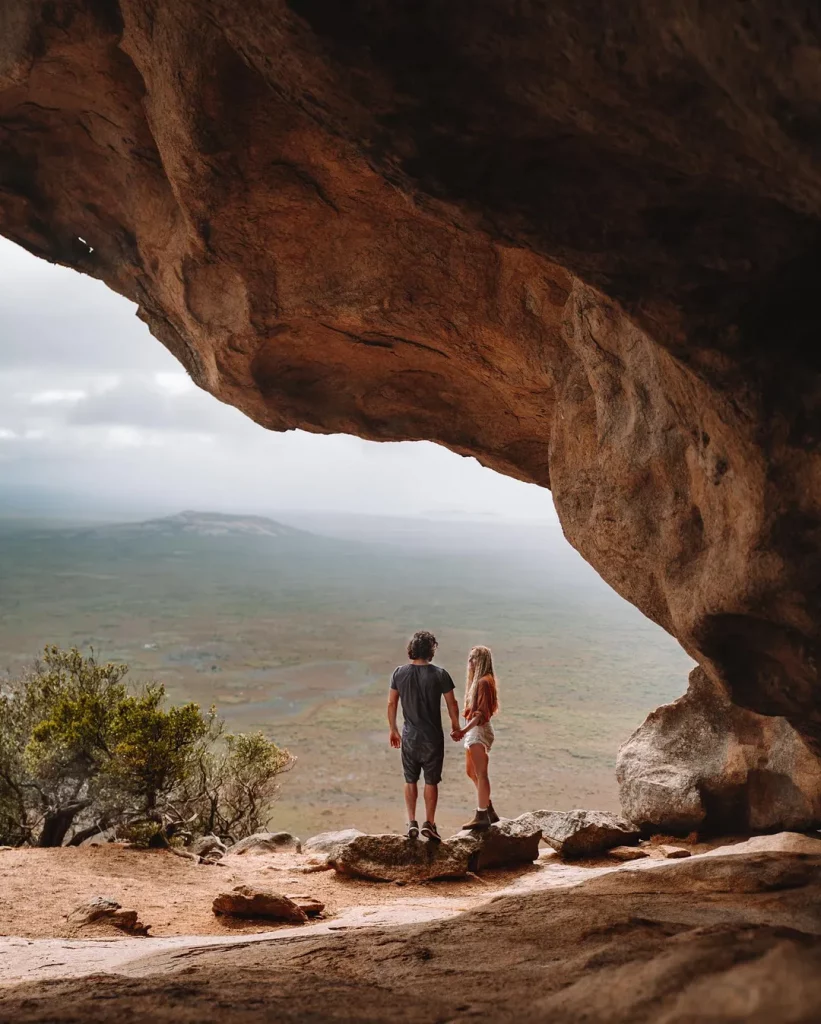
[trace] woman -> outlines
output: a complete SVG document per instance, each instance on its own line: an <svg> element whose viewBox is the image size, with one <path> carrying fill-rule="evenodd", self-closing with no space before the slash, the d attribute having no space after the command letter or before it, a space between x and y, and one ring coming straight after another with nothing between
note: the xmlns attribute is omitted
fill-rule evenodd
<svg viewBox="0 0 821 1024"><path fill-rule="evenodd" d="M490 720L499 709L497 682L494 672L491 649L478 645L471 650L468 659L464 714L467 724L461 732L466 750L466 770L477 789L477 810L473 820L463 825L464 829L479 829L486 828L500 820L492 805L488 769L489 753L494 740L494 731Z"/></svg>

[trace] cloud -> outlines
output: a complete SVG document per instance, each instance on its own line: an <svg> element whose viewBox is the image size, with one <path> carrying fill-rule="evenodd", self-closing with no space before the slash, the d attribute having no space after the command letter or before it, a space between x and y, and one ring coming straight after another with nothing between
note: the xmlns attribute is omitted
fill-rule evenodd
<svg viewBox="0 0 821 1024"><path fill-rule="evenodd" d="M462 512L544 520L557 527L549 492L484 470L478 463L426 442L376 443L342 435L322 436L296 431L273 434L197 388L179 365L134 315L134 306L91 279L36 259L18 247L0 238L0 310L3 335L0 347L0 460L4 485L76 492L96 508L120 506L135 516L187 507L270 513L280 509L314 508L399 515Z"/></svg>

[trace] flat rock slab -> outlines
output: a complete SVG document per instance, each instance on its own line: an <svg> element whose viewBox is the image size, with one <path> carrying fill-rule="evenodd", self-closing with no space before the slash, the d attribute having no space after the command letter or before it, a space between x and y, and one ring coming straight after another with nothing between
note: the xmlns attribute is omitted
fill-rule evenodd
<svg viewBox="0 0 821 1024"><path fill-rule="evenodd" d="M665 844L654 845L653 849L662 855L666 859L683 859L691 856L691 851L681 847Z"/></svg>
<svg viewBox="0 0 821 1024"><path fill-rule="evenodd" d="M271 891L243 885L235 888L230 892L222 893L214 899L212 907L214 914L247 918L261 918L296 923L304 923L307 919L307 912L293 899Z"/></svg>
<svg viewBox="0 0 821 1024"><path fill-rule="evenodd" d="M543 810L530 812L522 817L529 818L534 826L541 829L543 840L565 858L572 859L595 857L614 847L639 841L640 832L615 814L592 810L575 809L570 811L557 811Z"/></svg>
<svg viewBox="0 0 821 1024"><path fill-rule="evenodd" d="M287 832L280 832L272 833L258 833L240 840L228 849L226 856L262 855L283 852L292 850L298 853L302 852L302 844L298 838Z"/></svg>
<svg viewBox="0 0 821 1024"><path fill-rule="evenodd" d="M503 821L486 830L464 831L439 843L415 840L391 834L356 836L348 842L340 844L328 855L329 862L339 873L380 881L412 882L444 878L462 878L469 873L489 868L534 862L537 858L541 831L525 814L519 818Z"/></svg>
<svg viewBox="0 0 821 1024"><path fill-rule="evenodd" d="M625 862L648 858L650 854L644 849L637 846L616 846L607 851L607 856L616 860Z"/></svg>

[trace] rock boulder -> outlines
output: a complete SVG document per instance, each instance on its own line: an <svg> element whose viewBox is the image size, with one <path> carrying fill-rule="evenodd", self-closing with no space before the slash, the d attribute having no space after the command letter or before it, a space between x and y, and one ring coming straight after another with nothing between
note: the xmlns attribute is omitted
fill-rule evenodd
<svg viewBox="0 0 821 1024"><path fill-rule="evenodd" d="M598 856L611 848L639 840L639 832L632 826L614 814L599 811L577 809L569 811L557 811L543 810L531 812L525 816L533 825L541 830L543 840L563 857L573 859Z"/></svg>
<svg viewBox="0 0 821 1024"><path fill-rule="evenodd" d="M286 896L268 890L246 885L236 886L232 891L219 894L214 900L212 907L214 914L247 918L262 918L293 923L304 923L307 919L307 912L300 907L296 901Z"/></svg>
<svg viewBox="0 0 821 1024"><path fill-rule="evenodd" d="M329 856L329 862L338 873L379 881L392 881L413 882L444 878L464 877L470 869L471 859L478 850L478 844L472 836L463 833L439 843L420 840L410 840L403 836L391 834L361 835L336 848Z"/></svg>
<svg viewBox="0 0 821 1024"><path fill-rule="evenodd" d="M352 828L344 830L324 832L311 837L303 843L303 851L318 858L323 857L327 858L335 854L338 849L352 840L364 835L360 830Z"/></svg>
<svg viewBox="0 0 821 1024"><path fill-rule="evenodd" d="M191 843L187 849L192 853L202 858L219 859L227 853L228 847L216 836L212 834L197 838Z"/></svg>
<svg viewBox="0 0 821 1024"><path fill-rule="evenodd" d="M139 920L138 912L131 909L123 909L119 902L109 897L97 896L76 906L66 917L67 927L71 935L91 928L95 930L111 928L133 935L148 935L149 927Z"/></svg>
<svg viewBox="0 0 821 1024"><path fill-rule="evenodd" d="M617 769L623 814L646 831L685 833L694 830L736 832L805 829L821 824L821 762L784 718L764 717L733 705L723 688L698 668L691 673L689 690L682 698L651 713L619 751Z"/></svg>
<svg viewBox="0 0 821 1024"><path fill-rule="evenodd" d="M231 856L261 855L291 851L298 853L302 852L302 844L298 838L287 832L280 832L272 833L258 833L240 840L228 849L227 854Z"/></svg>

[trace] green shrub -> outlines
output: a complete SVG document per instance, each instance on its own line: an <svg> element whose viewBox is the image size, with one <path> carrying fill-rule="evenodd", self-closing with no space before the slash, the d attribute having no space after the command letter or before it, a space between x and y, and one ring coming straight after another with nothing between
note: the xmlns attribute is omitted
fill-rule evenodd
<svg viewBox="0 0 821 1024"><path fill-rule="evenodd" d="M262 734L226 736L213 708L205 715L195 703L166 707L164 686L153 684L133 693L123 681L128 666L100 663L74 649L66 652L52 646L45 649L42 660L21 678L0 683L0 844L54 846L79 842L98 831L112 829L141 843L167 842L183 833L215 832L227 840L236 840L267 825L277 790L277 777L292 766L295 759Z"/></svg>

